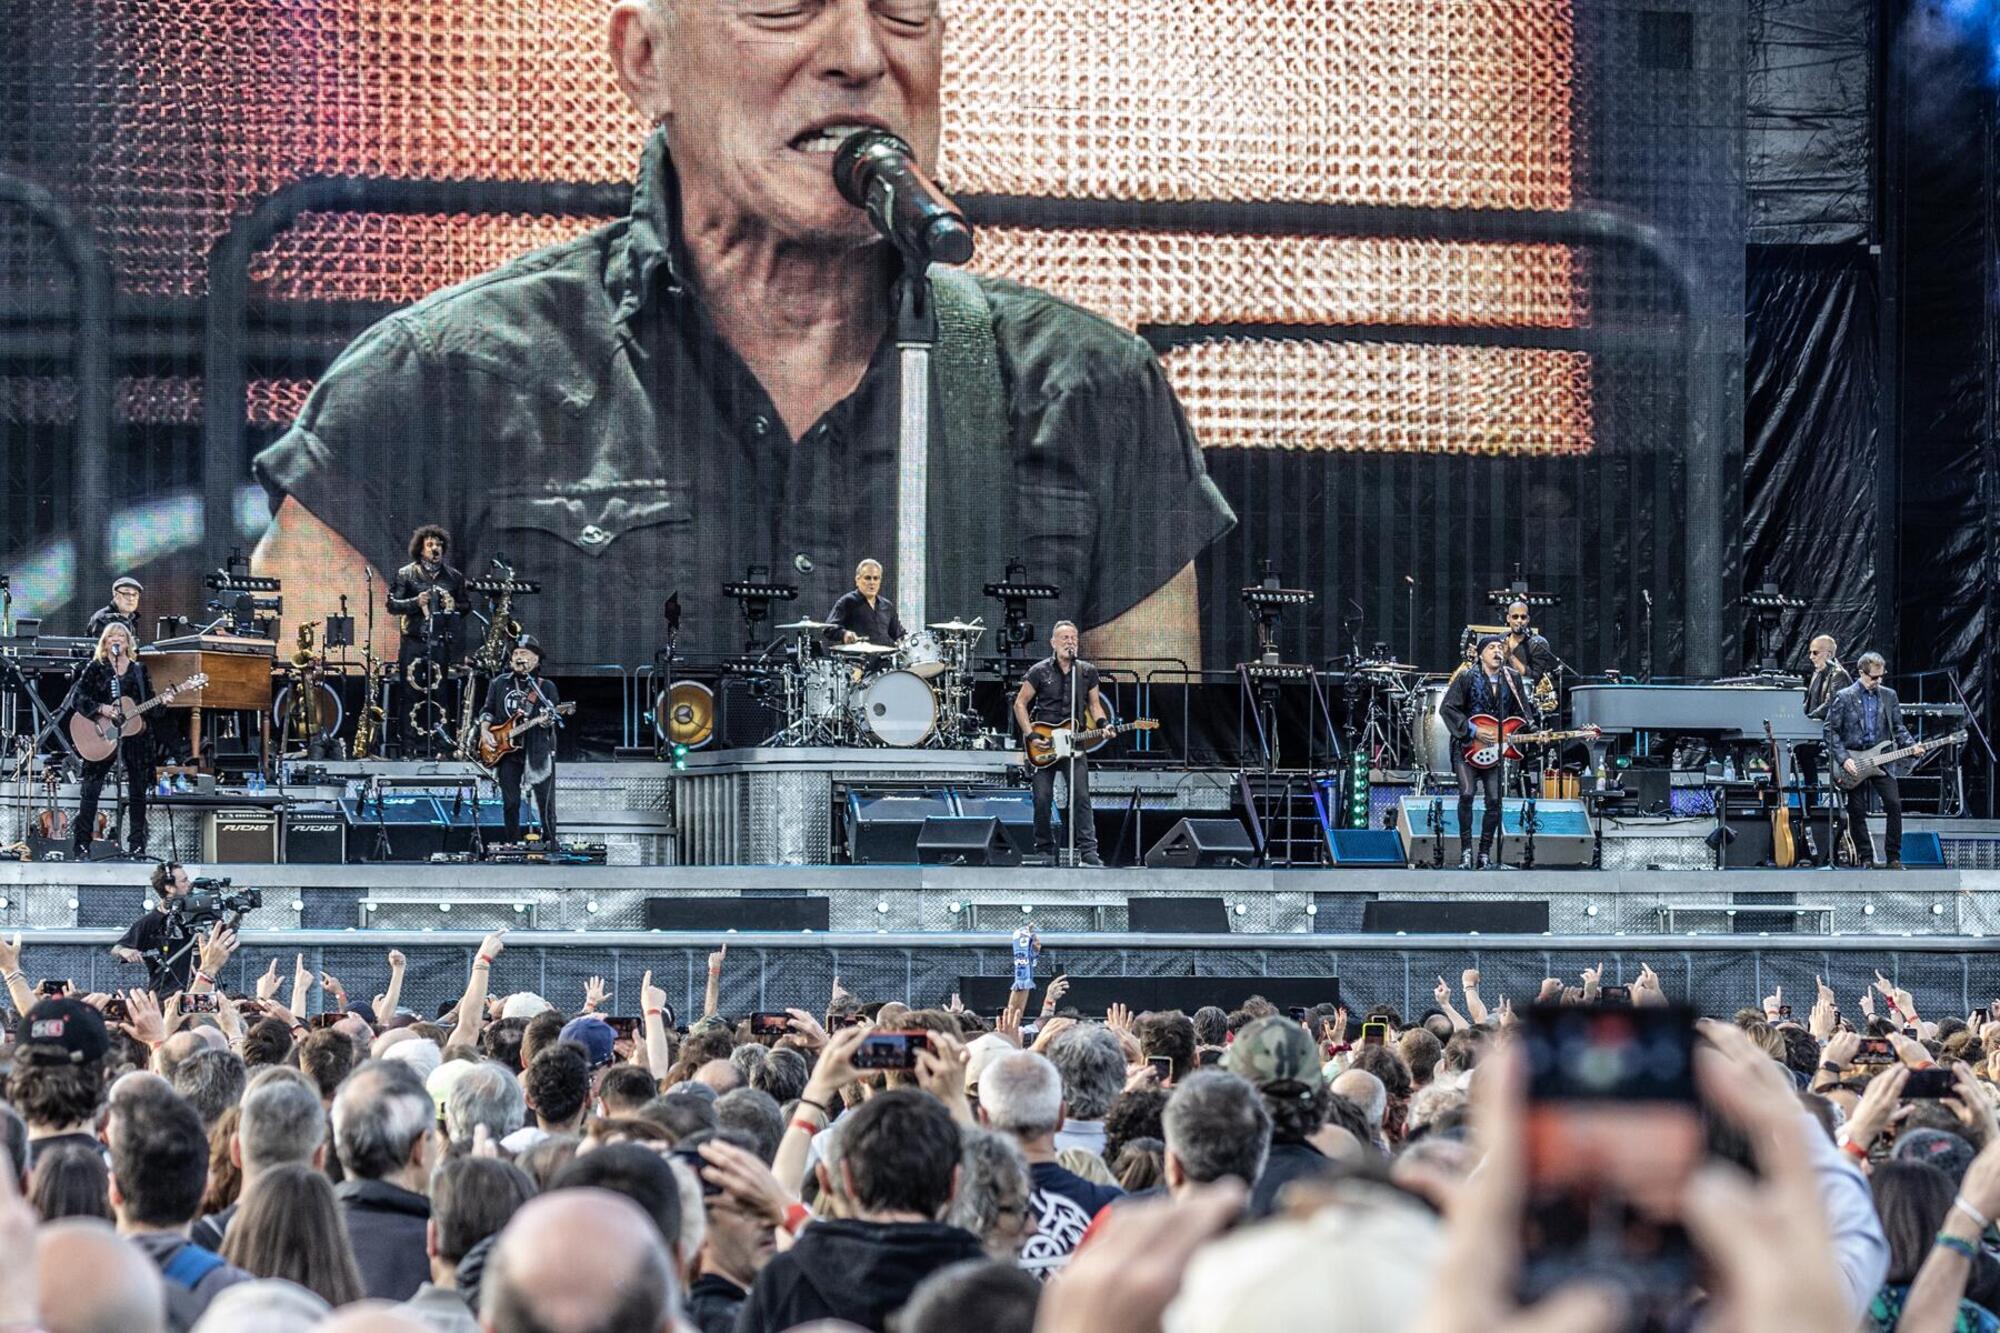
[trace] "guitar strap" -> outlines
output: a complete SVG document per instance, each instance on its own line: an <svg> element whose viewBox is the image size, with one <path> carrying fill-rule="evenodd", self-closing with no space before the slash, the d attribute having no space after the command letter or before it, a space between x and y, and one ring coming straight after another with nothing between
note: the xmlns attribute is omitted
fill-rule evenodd
<svg viewBox="0 0 2000 1333"><path fill-rule="evenodd" d="M927 584L926 605L933 620L978 615L985 583L1001 576L1009 535L1017 530L1014 450L990 302L971 274L942 266L929 271L938 321L933 377L942 417L942 439L933 439L928 474Z"/></svg>

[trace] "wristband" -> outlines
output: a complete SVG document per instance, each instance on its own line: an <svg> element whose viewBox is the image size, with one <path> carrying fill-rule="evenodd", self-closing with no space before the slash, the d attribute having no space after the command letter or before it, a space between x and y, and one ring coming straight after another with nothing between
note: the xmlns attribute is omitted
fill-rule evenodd
<svg viewBox="0 0 2000 1333"><path fill-rule="evenodd" d="M493 958L482 954L477 957L474 966L479 967L483 966L488 967L492 966Z"/></svg>
<svg viewBox="0 0 2000 1333"><path fill-rule="evenodd" d="M813 1217L809 1207L801 1202L794 1202L786 1208L782 1225L787 1232L795 1233Z"/></svg>
<svg viewBox="0 0 2000 1333"><path fill-rule="evenodd" d="M820 1125L806 1118L801 1117L791 1120L791 1127L802 1130L810 1136L817 1134L822 1129Z"/></svg>
<svg viewBox="0 0 2000 1333"><path fill-rule="evenodd" d="M1970 1241L1964 1238L1948 1235L1941 1232L1935 1238L1935 1247L1955 1253L1969 1262L1977 1259L1979 1249Z"/></svg>
<svg viewBox="0 0 2000 1333"><path fill-rule="evenodd" d="M1991 1219L1984 1216L1965 1200L1964 1196L1960 1194L1954 1198L1952 1207L1956 1210L1962 1212L1976 1223L1982 1232L1991 1224Z"/></svg>
<svg viewBox="0 0 2000 1333"><path fill-rule="evenodd" d="M8 973L3 977L0 977L0 983L11 985L14 981L24 979L24 971L18 968Z"/></svg>
<svg viewBox="0 0 2000 1333"><path fill-rule="evenodd" d="M1838 1076L1844 1073L1843 1067L1836 1062L1824 1061L1819 1064L1819 1071Z"/></svg>
<svg viewBox="0 0 2000 1333"><path fill-rule="evenodd" d="M1868 1160L1868 1150L1850 1139L1842 1142L1840 1146L1841 1150L1858 1162L1865 1164Z"/></svg>
<svg viewBox="0 0 2000 1333"><path fill-rule="evenodd" d="M818 1111L824 1116L831 1117L829 1106L802 1096L798 1099L798 1104L812 1108Z"/></svg>
<svg viewBox="0 0 2000 1333"><path fill-rule="evenodd" d="M649 1017L664 1017L664 1009L656 1007L654 1008L649 1008L644 1011L644 1016Z"/></svg>
<svg viewBox="0 0 2000 1333"><path fill-rule="evenodd" d="M215 978L197 969L193 974L193 981L204 983L213 986L217 983Z"/></svg>

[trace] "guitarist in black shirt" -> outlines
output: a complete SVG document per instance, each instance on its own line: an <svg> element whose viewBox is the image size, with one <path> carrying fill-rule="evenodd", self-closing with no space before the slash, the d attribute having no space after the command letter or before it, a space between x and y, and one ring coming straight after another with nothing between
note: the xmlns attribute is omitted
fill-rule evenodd
<svg viewBox="0 0 2000 1333"><path fill-rule="evenodd" d="M494 678L489 687L481 716L482 728L490 740L493 725L513 722L512 745L493 766L496 780L501 787L506 840L517 843L521 838L522 789L525 784L534 794L542 837L550 845L556 837L554 760L556 747L555 714L560 702L554 683L536 674L543 655L540 643L531 635L522 635L509 654L509 671ZM546 720L526 729L522 725L546 714Z"/></svg>
<svg viewBox="0 0 2000 1333"><path fill-rule="evenodd" d="M1491 869L1491 852L1502 826L1505 761L1501 760L1484 769L1473 766L1465 757L1465 748L1479 738L1472 717L1482 714L1502 720L1519 717L1532 726L1537 715L1520 674L1506 664L1506 640L1498 634L1485 636L1477 645L1475 661L1458 672L1447 686L1439 705L1439 716L1451 736L1459 791L1460 869ZM1483 796L1484 804L1475 863L1470 830L1475 793Z"/></svg>

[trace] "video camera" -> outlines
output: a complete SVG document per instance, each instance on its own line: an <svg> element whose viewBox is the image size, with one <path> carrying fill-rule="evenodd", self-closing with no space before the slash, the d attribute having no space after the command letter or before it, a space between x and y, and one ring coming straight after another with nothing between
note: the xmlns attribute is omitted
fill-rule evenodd
<svg viewBox="0 0 2000 1333"><path fill-rule="evenodd" d="M165 899L161 905L169 915L179 918L181 923L189 927L221 919L225 915L241 916L262 906L262 894L259 888L246 888L232 891L232 880L228 878L200 877L192 880L189 893L181 896Z"/></svg>

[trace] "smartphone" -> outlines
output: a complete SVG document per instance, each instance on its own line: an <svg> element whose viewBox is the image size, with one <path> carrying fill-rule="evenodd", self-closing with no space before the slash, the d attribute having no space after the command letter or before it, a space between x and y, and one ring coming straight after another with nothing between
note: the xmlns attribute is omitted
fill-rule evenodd
<svg viewBox="0 0 2000 1333"><path fill-rule="evenodd" d="M113 995L108 999L104 1011L104 1016L107 1021L115 1023L130 1021L129 1004L123 996Z"/></svg>
<svg viewBox="0 0 2000 1333"><path fill-rule="evenodd" d="M791 1024L792 1020L790 1014L780 1011L757 1011L750 1014L750 1026L752 1034L758 1036L782 1036L792 1031Z"/></svg>
<svg viewBox="0 0 2000 1333"><path fill-rule="evenodd" d="M855 1026L863 1021L863 1016L857 1012L844 1012L829 1015L825 1027L828 1032L836 1031Z"/></svg>
<svg viewBox="0 0 2000 1333"><path fill-rule="evenodd" d="M1631 1006L1631 991L1630 986L1619 986L1603 986L1600 990L1600 1003L1609 1006Z"/></svg>
<svg viewBox="0 0 2000 1333"><path fill-rule="evenodd" d="M1154 1070L1160 1083L1164 1083L1171 1079L1173 1070L1171 1057L1157 1055L1147 1057L1148 1063Z"/></svg>
<svg viewBox="0 0 2000 1333"><path fill-rule="evenodd" d="M1307 1022L1308 1009L1303 1006L1292 1006L1287 1009L1288 1016L1294 1021L1303 1025Z"/></svg>
<svg viewBox="0 0 2000 1333"><path fill-rule="evenodd" d="M1958 1090L1951 1071L1944 1068L1912 1069L1903 1087L1902 1096L1905 1100L1932 1100L1955 1095Z"/></svg>
<svg viewBox="0 0 2000 1333"><path fill-rule="evenodd" d="M1792 1007L1788 1005L1780 1005L1778 1011L1780 1019L1790 1018L1792 1015Z"/></svg>
<svg viewBox="0 0 2000 1333"><path fill-rule="evenodd" d="M1386 1043L1388 1027L1386 1021L1376 1020L1362 1023L1362 1045L1367 1046L1381 1046Z"/></svg>
<svg viewBox="0 0 2000 1333"><path fill-rule="evenodd" d="M1898 1058L1888 1038L1863 1037L1853 1059L1854 1066L1883 1066L1896 1064Z"/></svg>
<svg viewBox="0 0 2000 1333"><path fill-rule="evenodd" d="M211 1014L218 1012L218 996L212 992L183 992L181 999L181 1012L186 1014L207 1013Z"/></svg>
<svg viewBox="0 0 2000 1333"><path fill-rule="evenodd" d="M614 1031L615 1040L628 1041L636 1039L639 1035L642 1026L640 1018L636 1016L610 1016L605 1020Z"/></svg>
<svg viewBox="0 0 2000 1333"><path fill-rule="evenodd" d="M1680 1219L1684 1188L1706 1156L1705 1136L1693 1078L1694 1012L1686 1007L1612 1008L1601 1005L1535 1005L1524 1014L1522 1028L1530 1073L1524 1144L1528 1181L1522 1224L1521 1298L1531 1303L1578 1279L1621 1288L1634 1315L1630 1327L1653 1327L1684 1303L1696 1277L1696 1255Z"/></svg>
<svg viewBox="0 0 2000 1333"><path fill-rule="evenodd" d="M36 993L44 997L53 998L59 998L67 994L69 990L68 982L62 979L44 978L37 984Z"/></svg>
<svg viewBox="0 0 2000 1333"><path fill-rule="evenodd" d="M854 1068L862 1070L910 1070L915 1068L917 1053L929 1047L928 1032L916 1031L871 1032L862 1038L851 1059Z"/></svg>
<svg viewBox="0 0 2000 1333"><path fill-rule="evenodd" d="M328 1011L311 1017L308 1026L314 1030L333 1027L346 1016L344 1011Z"/></svg>
<svg viewBox="0 0 2000 1333"><path fill-rule="evenodd" d="M696 1149L675 1149L670 1156L684 1163L693 1173L701 1185L701 1192L704 1198L712 1198L723 1193L722 1187L707 1179L702 1170L709 1165Z"/></svg>

